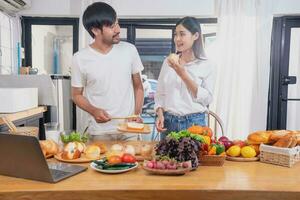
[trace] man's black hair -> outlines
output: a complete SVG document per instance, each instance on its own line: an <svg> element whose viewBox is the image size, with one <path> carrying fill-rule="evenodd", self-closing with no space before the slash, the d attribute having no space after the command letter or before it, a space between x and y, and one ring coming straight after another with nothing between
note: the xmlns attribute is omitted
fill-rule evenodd
<svg viewBox="0 0 300 200"><path fill-rule="evenodd" d="M102 30L103 26L110 26L115 23L117 18L115 10L109 5L105 3L101 2L95 2L87 7L83 14L83 24L85 28L88 32L93 38L95 37L92 31L92 28L98 28Z"/></svg>

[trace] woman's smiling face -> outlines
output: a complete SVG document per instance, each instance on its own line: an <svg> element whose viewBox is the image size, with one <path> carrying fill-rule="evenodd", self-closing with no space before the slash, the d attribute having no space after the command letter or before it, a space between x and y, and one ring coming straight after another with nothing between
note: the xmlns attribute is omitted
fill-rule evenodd
<svg viewBox="0 0 300 200"><path fill-rule="evenodd" d="M199 36L199 34L197 33L193 34L182 25L180 24L177 26L176 26L174 38L174 42L176 47L176 51L179 52L183 52L192 49L194 42Z"/></svg>

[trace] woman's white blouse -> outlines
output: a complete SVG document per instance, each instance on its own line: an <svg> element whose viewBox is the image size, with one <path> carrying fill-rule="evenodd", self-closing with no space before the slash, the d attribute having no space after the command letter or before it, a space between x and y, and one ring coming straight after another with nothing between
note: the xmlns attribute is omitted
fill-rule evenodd
<svg viewBox="0 0 300 200"><path fill-rule="evenodd" d="M207 110L207 106L212 102L213 98L213 91L215 80L215 73L213 64L207 60L198 59L184 65L191 79L197 83L198 87L196 99L188 89L185 84L175 71L175 70L168 65L166 59L165 59L163 63L161 71L159 76L158 81L157 89L155 97L155 110L160 107L167 111L176 115L184 115L193 113L204 112Z"/></svg>

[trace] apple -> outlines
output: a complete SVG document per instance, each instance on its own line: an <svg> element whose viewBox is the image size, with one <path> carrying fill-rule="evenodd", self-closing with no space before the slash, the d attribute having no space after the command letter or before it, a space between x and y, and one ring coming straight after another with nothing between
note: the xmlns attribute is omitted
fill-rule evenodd
<svg viewBox="0 0 300 200"><path fill-rule="evenodd" d="M224 141L223 143L224 145L226 150L230 148L230 147L234 145L232 141L228 140L229 141Z"/></svg>
<svg viewBox="0 0 300 200"><path fill-rule="evenodd" d="M232 143L233 141L233 145L237 145L241 147L241 148L245 146L246 146L246 142L241 140L233 140Z"/></svg>
<svg viewBox="0 0 300 200"><path fill-rule="evenodd" d="M225 136L223 136L219 138L218 141L222 142L230 140Z"/></svg>

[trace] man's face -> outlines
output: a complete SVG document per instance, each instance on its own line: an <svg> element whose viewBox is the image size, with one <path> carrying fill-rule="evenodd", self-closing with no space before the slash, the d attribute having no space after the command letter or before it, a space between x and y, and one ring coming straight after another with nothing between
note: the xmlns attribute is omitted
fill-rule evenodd
<svg viewBox="0 0 300 200"><path fill-rule="evenodd" d="M110 26L103 26L102 31L102 41L103 43L111 45L112 44L116 44L120 42L120 27L117 20L115 23Z"/></svg>

